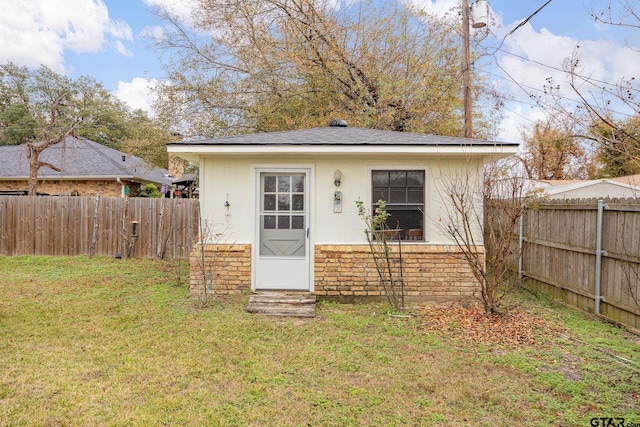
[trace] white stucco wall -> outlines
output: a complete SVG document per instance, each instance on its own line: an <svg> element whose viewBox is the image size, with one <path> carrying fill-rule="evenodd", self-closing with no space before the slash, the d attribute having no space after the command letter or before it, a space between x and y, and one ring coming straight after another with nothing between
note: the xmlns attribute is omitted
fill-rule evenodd
<svg viewBox="0 0 640 427"><path fill-rule="evenodd" d="M333 156L297 157L278 158L272 157L231 157L202 158L200 164L200 193L202 217L214 226L214 232L224 232L221 242L234 243L253 243L256 233L256 169L263 167L283 167L310 168L310 199L311 213L310 230L312 244L355 244L364 243L364 223L358 215L355 201L359 198L365 202L365 206L371 206L371 169L426 169L425 223L425 234L428 244L452 243L449 239L442 235L434 224L443 214L441 197L439 193L444 177L455 175L476 180L481 167L481 159L455 158L444 159L427 156L420 158L398 158L390 160L385 156L362 158L351 156L337 158ZM333 178L335 169L342 170L343 209L341 213L333 213L333 197L334 191ZM230 205L229 209L224 207L227 200Z"/></svg>

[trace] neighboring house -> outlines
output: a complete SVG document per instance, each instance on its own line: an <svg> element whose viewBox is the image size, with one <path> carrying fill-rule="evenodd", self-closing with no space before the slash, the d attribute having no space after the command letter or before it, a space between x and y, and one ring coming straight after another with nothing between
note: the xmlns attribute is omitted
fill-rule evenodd
<svg viewBox="0 0 640 427"><path fill-rule="evenodd" d="M167 151L199 165L199 192L202 220L212 227L204 252L195 251L191 263L192 291L198 292L202 277L207 276L207 282L219 295L247 291L296 291L311 292L324 298L357 300L366 297L385 298L364 234L365 224L357 214L356 201L360 198L370 210L378 199L385 199L393 222L401 227L404 272L405 292L409 299L450 299L470 296L476 286L471 271L453 242L439 231L436 223L444 214L444 196L440 193L439 184L448 177L480 179L484 163L515 153L518 144L346 127L343 122L340 126L169 143ZM200 254L205 254L206 262L203 270Z"/></svg>
<svg viewBox="0 0 640 427"><path fill-rule="evenodd" d="M640 197L640 175L633 175L633 176L592 180L550 180L532 181L532 187L542 189L547 196L551 199L571 199L594 198L636 198Z"/></svg>
<svg viewBox="0 0 640 427"><path fill-rule="evenodd" d="M133 196L140 186L151 183L170 194L174 190L173 179L168 175L168 171L150 164L141 159L83 138L68 137L64 143L60 143L45 150L40 155L40 160L61 168L64 172L57 172L47 167L41 167L38 173L39 184L37 190L39 194L60 195L93 196L98 195L109 197L118 197ZM0 146L0 194L27 194L30 169L26 146Z"/></svg>
<svg viewBox="0 0 640 427"><path fill-rule="evenodd" d="M608 179L614 181L618 182L639 188L640 188L640 174L636 174L634 175L624 176L622 177L610 178Z"/></svg>

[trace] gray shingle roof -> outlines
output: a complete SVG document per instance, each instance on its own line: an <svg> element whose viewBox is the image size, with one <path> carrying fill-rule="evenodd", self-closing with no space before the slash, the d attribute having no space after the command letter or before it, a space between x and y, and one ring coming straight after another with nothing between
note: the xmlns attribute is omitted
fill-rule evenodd
<svg viewBox="0 0 640 427"><path fill-rule="evenodd" d="M241 135L208 139L173 142L167 145L323 145L327 146L334 145L401 145L424 146L517 146L517 143L501 142L432 135L360 128L354 127L323 127L302 130L298 130Z"/></svg>
<svg viewBox="0 0 640 427"><path fill-rule="evenodd" d="M38 177L45 178L113 179L117 178L148 182L159 184L171 184L171 179L167 178L168 171L150 164L141 159L83 138L68 137L64 143L58 144L43 151L40 156L41 161L50 163L61 168L64 172L57 172L47 167L40 168ZM29 175L29 161L26 148L23 144L22 146L0 146L0 178L12 178L27 179ZM121 159L125 155L125 162Z"/></svg>

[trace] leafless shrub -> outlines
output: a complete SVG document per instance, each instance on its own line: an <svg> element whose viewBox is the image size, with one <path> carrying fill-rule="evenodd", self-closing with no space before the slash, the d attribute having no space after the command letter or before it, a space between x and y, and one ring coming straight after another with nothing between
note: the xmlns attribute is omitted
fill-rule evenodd
<svg viewBox="0 0 640 427"><path fill-rule="evenodd" d="M359 215L366 224L365 233L378 274L389 303L395 311L400 311L404 309L404 284L402 266L402 252L401 241L397 229L389 228L387 221L389 214L386 210L386 203L382 199L377 202L378 207L373 213L364 207L364 201L358 200L356 203ZM394 255L392 245L388 245L390 240L397 242L396 252Z"/></svg>
<svg viewBox="0 0 640 427"><path fill-rule="evenodd" d="M480 298L488 315L502 314L501 304L504 297L517 285L517 281L513 279L509 267L515 263L521 250L517 240L520 218L525 208L539 198L539 192L525 192L524 181L517 177L510 176L505 169L495 165L485 166L482 176L478 176L469 170L444 174L439 191L444 201L444 214L438 221L438 228L453 241L462 254L478 284Z"/></svg>
<svg viewBox="0 0 640 427"><path fill-rule="evenodd" d="M219 258L224 255L218 249L227 243L227 227L222 228L221 231L216 231L222 226L207 219L200 218L199 227L199 242L192 257L196 262L196 274L197 280L195 292L199 308L204 308L208 306L216 300L217 296L215 284L216 274L216 267L219 263Z"/></svg>

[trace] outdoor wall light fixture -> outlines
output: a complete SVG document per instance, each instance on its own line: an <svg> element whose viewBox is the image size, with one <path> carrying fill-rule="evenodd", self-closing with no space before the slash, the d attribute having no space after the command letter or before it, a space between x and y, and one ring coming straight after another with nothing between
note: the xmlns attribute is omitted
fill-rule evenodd
<svg viewBox="0 0 640 427"><path fill-rule="evenodd" d="M334 173L334 184L336 188L336 191L334 191L334 202L333 209L334 213L342 213L342 193L339 189L342 179L342 172L337 168Z"/></svg>
<svg viewBox="0 0 640 427"><path fill-rule="evenodd" d="M231 214L230 209L231 203L230 205L229 199L229 195L227 192L226 199L224 204L225 210L225 221L228 222L230 221Z"/></svg>
<svg viewBox="0 0 640 427"><path fill-rule="evenodd" d="M342 172L338 169L336 169L334 173L334 183L335 187L340 187L342 178Z"/></svg>

